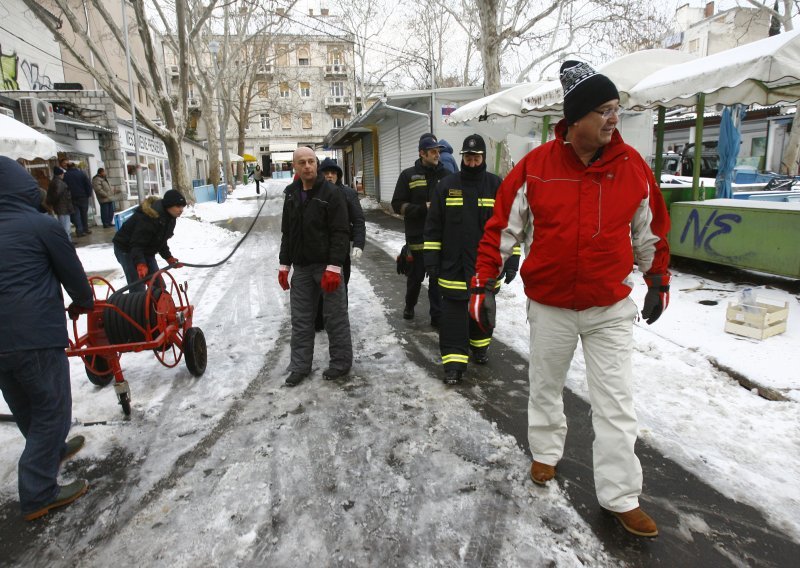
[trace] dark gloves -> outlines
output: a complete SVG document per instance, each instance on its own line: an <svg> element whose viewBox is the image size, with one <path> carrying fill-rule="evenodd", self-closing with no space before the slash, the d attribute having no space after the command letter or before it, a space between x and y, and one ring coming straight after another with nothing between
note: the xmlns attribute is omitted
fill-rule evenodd
<svg viewBox="0 0 800 568"><path fill-rule="evenodd" d="M329 293L334 292L339 286L341 282L341 267L333 265L328 265L321 279L321 287L324 292Z"/></svg>
<svg viewBox="0 0 800 568"><path fill-rule="evenodd" d="M177 269L178 268L182 268L183 264L179 262L177 258L173 257L171 257L167 259L167 263L171 266Z"/></svg>
<svg viewBox="0 0 800 568"><path fill-rule="evenodd" d="M67 311L70 319L77 320L81 314L90 313L93 308L91 307L84 307L73 302L68 306Z"/></svg>
<svg viewBox="0 0 800 568"><path fill-rule="evenodd" d="M517 271L513 270L505 270L500 276L501 279L504 275L505 277L505 283L508 284L513 281L517 274Z"/></svg>
<svg viewBox="0 0 800 568"><path fill-rule="evenodd" d="M476 274L471 281L469 307L469 314L472 319L476 321L481 330L488 334L495 326L496 318L495 290L496 280L492 279L481 282L480 278Z"/></svg>
<svg viewBox="0 0 800 568"><path fill-rule="evenodd" d="M411 272L414 259L413 256L409 250L406 243L401 249L400 254L396 258L397 269L397 273L403 275L407 275Z"/></svg>
<svg viewBox="0 0 800 568"><path fill-rule="evenodd" d="M670 286L669 285L671 274L664 275L646 275L645 280L648 286L648 291L645 297L642 312L642 316L649 325L654 323L668 307Z"/></svg>
<svg viewBox="0 0 800 568"><path fill-rule="evenodd" d="M148 268L147 264L143 263L140 263L136 265L136 267L137 273L139 277L139 279L143 279L147 277L148 273Z"/></svg>
<svg viewBox="0 0 800 568"><path fill-rule="evenodd" d="M429 278L429 281L438 281L439 276L440 272L438 265L431 265L426 267L426 272Z"/></svg>

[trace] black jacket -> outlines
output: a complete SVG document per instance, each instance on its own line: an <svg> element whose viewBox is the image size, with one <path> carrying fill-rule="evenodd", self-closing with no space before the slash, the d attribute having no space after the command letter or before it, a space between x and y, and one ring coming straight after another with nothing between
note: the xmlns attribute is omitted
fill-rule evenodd
<svg viewBox="0 0 800 568"><path fill-rule="evenodd" d="M134 264L146 263L145 257L152 256L158 253L166 260L172 257L167 241L173 236L176 223L176 219L165 210L161 199L151 195L135 210L133 214L122 226L113 239L113 244L131 255Z"/></svg>
<svg viewBox="0 0 800 568"><path fill-rule="evenodd" d="M91 182L89 178L84 171L76 167L71 167L65 172L64 180L69 188L73 201L79 201L91 198L93 194L93 190Z"/></svg>
<svg viewBox="0 0 800 568"><path fill-rule="evenodd" d="M80 260L61 224L53 218L38 211L40 192L36 181L14 160L0 156L0 240L3 244L3 252L0 256L0 316L0 353L53 348L66 348L68 344L64 299L62 293L62 285L73 300L80 305L90 308L93 304L93 294Z"/></svg>
<svg viewBox="0 0 800 568"><path fill-rule="evenodd" d="M51 180L47 192L47 203L56 215L65 215L74 213L74 209L69 188L65 182L59 176L54 176Z"/></svg>
<svg viewBox="0 0 800 568"><path fill-rule="evenodd" d="M342 184L337 184L337 187L343 192L346 199L349 220L350 232L350 241L352 241L354 247L364 249L366 237L365 223L365 219L358 195L355 189Z"/></svg>
<svg viewBox="0 0 800 568"><path fill-rule="evenodd" d="M428 211L427 203L432 200L433 192L438 182L449 174L446 168L439 162L435 168L424 167L418 158L414 166L402 171L397 181L391 204L394 211L404 216L406 242L410 245L422 243L426 216Z"/></svg>
<svg viewBox="0 0 800 568"><path fill-rule="evenodd" d="M478 168L462 167L462 171L447 176L437 186L427 217L424 236L424 256L425 266L438 268L439 277L438 283L443 296L466 300L469 296L469 283L474 274L478 245L483 235L485 223L492 217L496 192L502 181L499 177L487 171L484 164ZM504 270L518 271L520 250L517 245L505 265Z"/></svg>
<svg viewBox="0 0 800 568"><path fill-rule="evenodd" d="M302 181L298 179L284 189L285 197L282 220L282 236L279 257L280 264L288 266L295 264L300 266L319 263L329 265L343 266L349 255L349 238L350 228L346 201L342 191L319 176L311 189L307 191L305 201L302 197L303 189Z"/></svg>

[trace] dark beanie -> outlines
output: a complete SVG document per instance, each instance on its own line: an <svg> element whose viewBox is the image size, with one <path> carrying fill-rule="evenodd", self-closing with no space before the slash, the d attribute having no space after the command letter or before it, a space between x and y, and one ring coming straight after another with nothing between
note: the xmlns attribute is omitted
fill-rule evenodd
<svg viewBox="0 0 800 568"><path fill-rule="evenodd" d="M573 124L595 108L613 99L619 99L619 93L613 82L606 76L598 73L586 63L570 60L561 65L559 77L564 91L564 115L569 124Z"/></svg>
<svg viewBox="0 0 800 568"><path fill-rule="evenodd" d="M182 194L176 190L172 189L165 192L165 193L162 199L162 202L164 209L167 209L174 206L186 206L186 200Z"/></svg>

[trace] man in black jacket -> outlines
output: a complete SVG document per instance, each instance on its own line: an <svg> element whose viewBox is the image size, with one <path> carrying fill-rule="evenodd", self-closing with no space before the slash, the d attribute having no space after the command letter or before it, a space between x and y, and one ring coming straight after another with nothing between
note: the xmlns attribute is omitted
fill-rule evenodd
<svg viewBox="0 0 800 568"><path fill-rule="evenodd" d="M73 319L93 308L93 295L83 268L69 237L55 219L39 212L40 192L37 183L23 167L9 158L0 156L0 241L4 246L0 258L0 319L3 331L0 335L0 389L26 442L18 467L18 481L21 510L26 521L46 515L50 510L70 503L86 492L89 484L83 479L61 486L57 484L59 464L80 450L84 442L83 436L76 436L65 442L71 423L71 395L69 365L65 352L68 342L62 285L72 299L68 312Z"/></svg>
<svg viewBox="0 0 800 568"><path fill-rule="evenodd" d="M294 151L293 166L299 177L284 190L285 196L282 220L282 235L279 258L280 266L278 280L284 290L291 289L290 298L291 322L292 326L290 374L286 381L286 386L297 386L311 371L314 347L314 318L320 294L325 293L324 320L329 342L330 365L323 373L323 378L329 380L347 376L352 364L352 344L347 306L346 288L341 283L342 268L348 256L350 228L345 197L337 187L318 175L316 155L312 149L304 147ZM288 273L293 266L291 286Z"/></svg>
<svg viewBox="0 0 800 568"><path fill-rule="evenodd" d="M88 213L89 201L92 197L93 193L92 185L87 174L73 163L70 162L63 181L65 181L70 190L74 207L73 222L76 228L76 236L79 237L91 234L88 224Z"/></svg>
<svg viewBox="0 0 800 568"><path fill-rule="evenodd" d="M113 239L114 253L122 267L129 285L145 278L160 270L154 255L158 252L168 264L180 267L179 261L173 257L168 245L168 240L173 236L177 218L182 214L186 201L182 194L175 189L166 191L162 199L150 195L123 224ZM140 292L146 289L143 281L129 288L129 292Z"/></svg>
<svg viewBox="0 0 800 568"><path fill-rule="evenodd" d="M423 257L423 231L434 188L439 181L450 173L439 161L441 146L433 134L427 133L420 137L418 145L419 157L413 167L403 170L398 178L392 202L394 212L404 216L406 243L413 259L407 278L407 288L403 318L409 320L414 318L414 308L417 303L422 283L425 277L425 269ZM435 279L429 279L428 295L430 306L431 324L438 328L441 312L439 287Z"/></svg>
<svg viewBox="0 0 800 568"><path fill-rule="evenodd" d="M474 273L478 247L486 222L492 217L496 192L502 181L497 175L487 172L485 160L486 146L482 136L473 133L463 141L461 170L444 178L436 188L426 220L424 248L425 268L431 280L437 280L442 297L442 324L440 330L440 347L447 385L460 382L471 352L474 364L487 364L492 331L485 332L468 316L469 282ZM505 264L503 274L507 284L512 281L518 270L520 249L518 245Z"/></svg>

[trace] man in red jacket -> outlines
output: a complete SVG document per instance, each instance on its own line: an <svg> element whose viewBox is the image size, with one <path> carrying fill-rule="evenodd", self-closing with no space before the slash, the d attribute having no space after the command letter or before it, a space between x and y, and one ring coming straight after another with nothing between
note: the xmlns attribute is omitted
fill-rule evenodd
<svg viewBox="0 0 800 568"><path fill-rule="evenodd" d="M557 463L563 455L567 426L561 394L579 337L584 354L594 433L593 460L596 491L600 505L618 518L626 530L639 536L657 536L657 524L640 508L638 499L642 489L642 469L634 450L637 434L637 420L632 398L632 325L639 311L629 296L633 286L632 267L635 262L649 287L641 315L651 325L668 306L670 274L667 235L670 223L662 195L650 170L636 150L624 143L616 128L620 114L618 90L612 82L586 64L568 60L561 67L560 78L564 91L564 118L556 127L556 139L538 147L525 156L508 175L497 192L493 217L487 222L477 257L476 274L471 283L470 315L484 327L494 326L493 290L499 273L517 242L524 242L528 251L520 272L529 301L530 343L528 437L533 459L530 476L536 484L545 484L555 476Z"/></svg>

